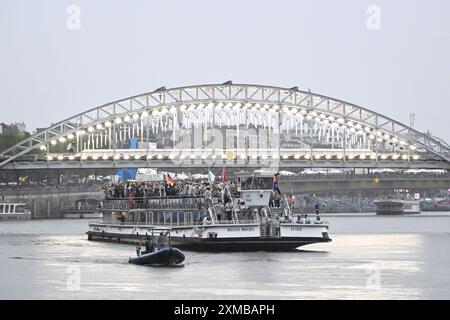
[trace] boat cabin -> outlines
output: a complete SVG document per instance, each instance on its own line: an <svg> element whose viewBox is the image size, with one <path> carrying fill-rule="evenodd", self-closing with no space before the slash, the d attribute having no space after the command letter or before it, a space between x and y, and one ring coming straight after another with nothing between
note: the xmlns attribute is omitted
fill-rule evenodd
<svg viewBox="0 0 450 320"><path fill-rule="evenodd" d="M251 207L258 208L269 206L269 204L273 190L273 174L269 173L252 173L254 174L242 175L238 175L238 181L237 186L241 196L241 203L247 207Z"/></svg>

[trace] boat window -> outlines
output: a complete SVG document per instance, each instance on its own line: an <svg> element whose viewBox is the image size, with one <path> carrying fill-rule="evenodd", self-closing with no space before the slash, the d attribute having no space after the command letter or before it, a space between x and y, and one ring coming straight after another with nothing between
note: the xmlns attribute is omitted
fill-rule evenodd
<svg viewBox="0 0 450 320"><path fill-rule="evenodd" d="M248 177L246 178L242 178L241 183L241 190L272 190L273 177Z"/></svg>
<svg viewBox="0 0 450 320"><path fill-rule="evenodd" d="M253 182L253 177L249 177L245 178L242 178L241 181L241 190L251 190L252 180Z"/></svg>
<svg viewBox="0 0 450 320"><path fill-rule="evenodd" d="M14 213L14 208L15 206L14 205L10 205L9 208L9 213Z"/></svg>
<svg viewBox="0 0 450 320"><path fill-rule="evenodd" d="M271 190L273 187L273 178L271 177L258 177L254 179L253 188L255 190Z"/></svg>
<svg viewBox="0 0 450 320"><path fill-rule="evenodd" d="M0 205L0 213L3 213L4 207L4 205Z"/></svg>

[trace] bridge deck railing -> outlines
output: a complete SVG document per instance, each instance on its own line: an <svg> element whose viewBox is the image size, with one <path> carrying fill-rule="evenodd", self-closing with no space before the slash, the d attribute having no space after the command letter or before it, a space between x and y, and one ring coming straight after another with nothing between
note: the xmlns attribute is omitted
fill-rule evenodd
<svg viewBox="0 0 450 320"><path fill-rule="evenodd" d="M365 180L363 179L371 180L377 178L389 180L390 179L394 180L403 179L416 179L420 180L422 179L426 180L433 179L439 179L446 180L450 179L450 173L435 174L429 173L410 174L406 173L374 173L372 174L314 174L306 175L284 176L280 177L280 181L290 181L313 180Z"/></svg>

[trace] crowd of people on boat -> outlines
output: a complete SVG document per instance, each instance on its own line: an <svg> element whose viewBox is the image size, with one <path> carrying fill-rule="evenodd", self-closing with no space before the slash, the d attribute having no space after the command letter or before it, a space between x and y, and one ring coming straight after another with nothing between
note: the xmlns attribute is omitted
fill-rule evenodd
<svg viewBox="0 0 450 320"><path fill-rule="evenodd" d="M274 220L278 223L280 224L287 223L291 224L295 223L302 224L310 224L314 222L312 221L308 215L309 214L300 214L296 215L290 214L291 215L277 216L273 219L270 217L266 220L266 224L272 224ZM315 220L316 222L320 221L320 217L318 212L317 211Z"/></svg>
<svg viewBox="0 0 450 320"><path fill-rule="evenodd" d="M142 182L132 181L114 183L104 186L105 200L116 199L128 199L136 201L140 199L179 197L197 197L204 198L205 201L213 201L217 203L221 203L225 205L231 201L233 196L237 190L236 186L233 182L220 180L213 182L206 180L197 181L191 180L184 180L176 181L164 179L163 181Z"/></svg>

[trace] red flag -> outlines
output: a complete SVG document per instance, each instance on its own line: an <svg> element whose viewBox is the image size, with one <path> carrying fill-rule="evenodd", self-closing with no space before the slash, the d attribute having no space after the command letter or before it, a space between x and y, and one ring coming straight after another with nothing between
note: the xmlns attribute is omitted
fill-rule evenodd
<svg viewBox="0 0 450 320"><path fill-rule="evenodd" d="M221 177L223 181L227 181L227 174L226 169L224 166L221 174Z"/></svg>

